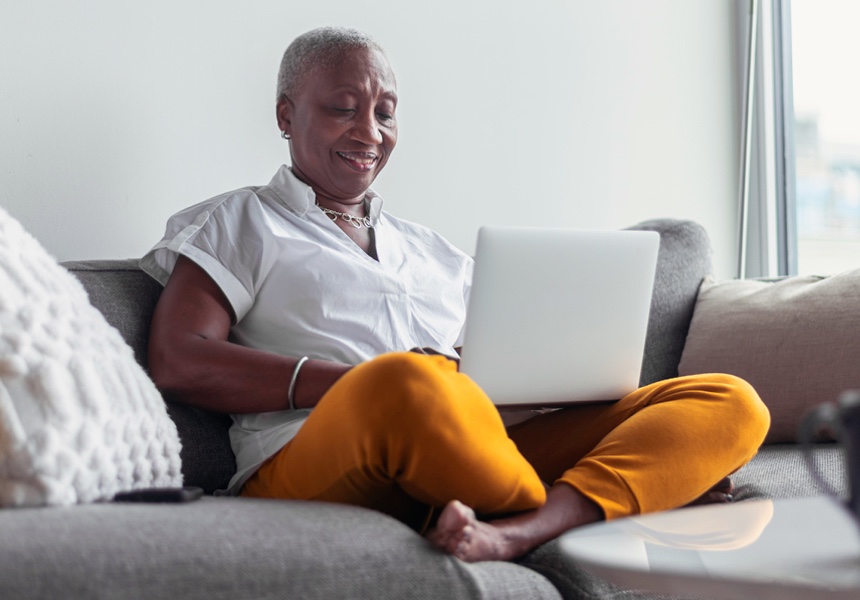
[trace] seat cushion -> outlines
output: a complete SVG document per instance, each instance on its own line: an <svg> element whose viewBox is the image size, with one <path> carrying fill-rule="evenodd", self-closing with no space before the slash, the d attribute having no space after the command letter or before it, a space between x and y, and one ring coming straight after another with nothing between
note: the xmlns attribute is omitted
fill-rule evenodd
<svg viewBox="0 0 860 600"><path fill-rule="evenodd" d="M19 600L78 597L128 600L160 598L204 599L208 600L246 598L258 600L291 598L312 599L358 598L403 600L514 599L559 600L559 594L543 576L514 563L486 563L471 565L432 549L423 538L393 519L368 509L309 502L205 497L199 501L182 504L99 504L61 508L0 511L0 596Z"/></svg>
<svg viewBox="0 0 860 600"><path fill-rule="evenodd" d="M832 443L821 443L810 446L812 462L823 480L825 488L809 474L810 463L805 458L803 447L797 444L786 444L765 444L759 451L756 457L732 477L736 486L735 498L739 500L767 498L797 498L810 497L827 493L832 490L839 497L848 498L848 484L843 452L839 445Z"/></svg>

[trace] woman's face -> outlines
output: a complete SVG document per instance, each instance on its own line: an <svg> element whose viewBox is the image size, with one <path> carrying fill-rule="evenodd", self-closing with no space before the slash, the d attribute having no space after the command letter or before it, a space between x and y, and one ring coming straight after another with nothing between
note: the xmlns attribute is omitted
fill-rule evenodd
<svg viewBox="0 0 860 600"><path fill-rule="evenodd" d="M280 129L291 135L292 168L297 177L312 187L319 198L342 203L359 202L386 163L397 142L396 106L397 102L395 77L387 60L379 51L363 50L353 52L337 66L310 75L295 98L281 99L276 107Z"/></svg>

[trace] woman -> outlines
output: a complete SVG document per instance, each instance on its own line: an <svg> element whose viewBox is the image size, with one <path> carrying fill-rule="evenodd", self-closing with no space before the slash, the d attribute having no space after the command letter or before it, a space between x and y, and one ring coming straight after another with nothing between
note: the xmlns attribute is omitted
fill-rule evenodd
<svg viewBox="0 0 860 600"><path fill-rule="evenodd" d="M282 166L269 185L232 191L180 212L169 220L166 235L142 261L142 266L165 285L152 322L149 364L159 388L187 403L234 415L231 437L238 468L228 491L252 497L296 498L348 503L383 511L424 532L437 548L469 561L513 559L573 527L596 520L681 506L695 501L730 501L730 474L754 455L770 423L767 410L747 383L727 375L696 376L657 383L637 391L616 403L566 409L537 416L507 428L494 405L451 359L460 343L472 267L471 259L431 230L396 218L382 210L382 199L369 188L397 145L396 80L384 52L371 38L351 30L325 27L299 36L285 52L279 75L276 114L282 137L290 143L291 167Z"/></svg>

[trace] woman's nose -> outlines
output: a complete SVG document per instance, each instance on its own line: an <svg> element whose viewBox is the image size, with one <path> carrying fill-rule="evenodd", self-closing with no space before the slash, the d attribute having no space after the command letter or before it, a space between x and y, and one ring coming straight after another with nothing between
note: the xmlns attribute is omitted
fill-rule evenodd
<svg viewBox="0 0 860 600"><path fill-rule="evenodd" d="M380 144L384 141L375 113L368 113L370 114L363 113L354 121L353 136L355 139L369 145Z"/></svg>

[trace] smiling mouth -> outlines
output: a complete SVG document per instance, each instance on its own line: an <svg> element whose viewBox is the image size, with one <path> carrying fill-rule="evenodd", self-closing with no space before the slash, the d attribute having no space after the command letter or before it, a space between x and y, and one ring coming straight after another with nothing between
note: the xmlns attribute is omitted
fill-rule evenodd
<svg viewBox="0 0 860 600"><path fill-rule="evenodd" d="M356 170L363 172L372 170L379 158L375 153L367 152L337 152L337 155L347 163L351 167Z"/></svg>

